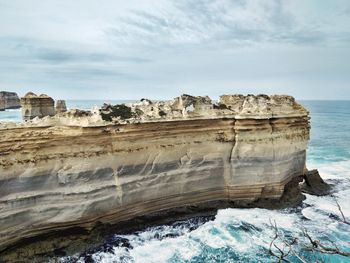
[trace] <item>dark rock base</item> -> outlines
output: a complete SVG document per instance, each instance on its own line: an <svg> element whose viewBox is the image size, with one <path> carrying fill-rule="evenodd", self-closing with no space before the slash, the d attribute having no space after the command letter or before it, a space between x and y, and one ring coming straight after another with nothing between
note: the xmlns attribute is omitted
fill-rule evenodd
<svg viewBox="0 0 350 263"><path fill-rule="evenodd" d="M303 193L305 193L318 196L322 196L330 194L332 189L332 185L328 184L323 180L319 174L318 170L314 169L307 172L304 177L304 181L301 186L301 189Z"/></svg>

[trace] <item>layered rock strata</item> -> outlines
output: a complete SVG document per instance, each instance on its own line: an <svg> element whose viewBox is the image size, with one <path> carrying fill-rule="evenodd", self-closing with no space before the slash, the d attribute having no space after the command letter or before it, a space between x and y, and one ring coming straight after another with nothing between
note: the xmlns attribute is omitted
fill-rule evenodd
<svg viewBox="0 0 350 263"><path fill-rule="evenodd" d="M56 105L55 107L56 113L60 113L68 111L67 110L67 108L65 100L58 100L56 101Z"/></svg>
<svg viewBox="0 0 350 263"><path fill-rule="evenodd" d="M21 107L19 98L17 94L18 93L13 92L1 91L0 94L0 110L11 109L17 109Z"/></svg>
<svg viewBox="0 0 350 263"><path fill-rule="evenodd" d="M5 109L5 100L1 99L0 100L0 111L4 111Z"/></svg>
<svg viewBox="0 0 350 263"><path fill-rule="evenodd" d="M42 94L39 96L31 92L28 92L25 96L21 98L22 114L22 116L23 120L27 121L33 119L37 117L41 118L47 116L55 116L54 100L50 97L45 94Z"/></svg>
<svg viewBox="0 0 350 263"><path fill-rule="evenodd" d="M212 104L208 97L180 97L170 102L159 102L143 101L129 106L134 113L136 108L143 111L124 123L99 121L92 125L70 125L66 124L40 125L29 124L11 128L5 127L0 128L0 250L4 254L9 253L13 245L24 239L77 227L89 231L98 223L113 224L130 220L138 217L182 207L188 207L221 201L248 204L264 199L277 200L281 198L287 184L303 174L309 133L309 113L290 96L221 96L219 104ZM160 109L167 115L160 116ZM31 249L31 253L39 252Z"/></svg>

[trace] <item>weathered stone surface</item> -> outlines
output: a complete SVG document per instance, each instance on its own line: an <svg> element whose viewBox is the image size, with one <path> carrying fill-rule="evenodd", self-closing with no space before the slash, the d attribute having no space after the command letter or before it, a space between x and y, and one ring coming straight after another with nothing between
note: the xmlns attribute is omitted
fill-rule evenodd
<svg viewBox="0 0 350 263"><path fill-rule="evenodd" d="M22 114L23 120L27 121L33 119L37 117L41 118L47 116L51 116L55 115L54 100L50 97L44 94L42 94L39 96L31 92L30 92L25 95L25 96L21 98Z"/></svg>
<svg viewBox="0 0 350 263"><path fill-rule="evenodd" d="M0 98L0 111L4 111L5 109L5 100Z"/></svg>
<svg viewBox="0 0 350 263"><path fill-rule="evenodd" d="M56 112L56 113L60 113L68 111L67 110L66 104L65 100L57 100L56 103L56 108L55 106Z"/></svg>
<svg viewBox="0 0 350 263"><path fill-rule="evenodd" d="M11 109L17 109L21 107L19 98L17 94L17 93L14 92L0 91L0 110Z"/></svg>
<svg viewBox="0 0 350 263"><path fill-rule="evenodd" d="M332 186L324 181L319 174L318 170L316 169L312 169L314 170L307 171L304 176L304 181L301 187L301 190L305 193L318 196L322 196L327 195L331 192Z"/></svg>
<svg viewBox="0 0 350 263"><path fill-rule="evenodd" d="M226 95L220 96L219 103L227 106L230 110L234 112L236 118L269 118L283 116L290 116L304 114L309 114L300 104L298 104L292 96L284 95L277 95L269 96L262 94L257 96L251 95L244 96L242 95Z"/></svg>
<svg viewBox="0 0 350 263"><path fill-rule="evenodd" d="M291 98L259 98L242 97L242 104L236 112L236 99L228 97L220 102L235 109L228 109L224 106L213 105L208 97L190 97L185 95L168 102L153 102L146 100L129 106L135 113L137 108L143 112L127 120L118 120L114 122L104 122L99 118L94 122L84 122L97 116L96 112L74 118L84 120L83 125L66 121L71 118L66 112L61 118L65 120L48 126L49 120L45 120L39 125L31 122L17 127L0 126L0 247L4 254L11 250L12 246L22 240L74 228L89 232L96 226L96 222L103 224L116 224L144 216L182 208L188 213L193 207L212 208L213 204L223 203L227 205L248 206L263 205L265 200L279 200L288 185L302 175L304 170L307 144L309 137L309 120L307 112ZM46 250L40 245L33 253L40 253ZM160 109L165 112L167 116L159 116ZM193 104L193 110L185 109ZM288 106L282 105L286 99ZM57 115L49 119L57 120ZM288 196L295 195L290 190ZM296 200L300 200L296 193Z"/></svg>

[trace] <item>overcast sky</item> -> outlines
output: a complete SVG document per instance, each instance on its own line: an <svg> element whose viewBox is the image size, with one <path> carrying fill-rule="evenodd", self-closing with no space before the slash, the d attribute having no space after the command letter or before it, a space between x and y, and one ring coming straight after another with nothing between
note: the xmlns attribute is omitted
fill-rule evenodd
<svg viewBox="0 0 350 263"><path fill-rule="evenodd" d="M24 0L0 0L0 90L16 91L20 96L29 91L48 94L57 99L138 99L145 97L156 99L166 99L185 93L197 95L208 95L215 99L220 95L240 93L290 94L299 99L350 99L350 0L344 0L206 0Z"/></svg>

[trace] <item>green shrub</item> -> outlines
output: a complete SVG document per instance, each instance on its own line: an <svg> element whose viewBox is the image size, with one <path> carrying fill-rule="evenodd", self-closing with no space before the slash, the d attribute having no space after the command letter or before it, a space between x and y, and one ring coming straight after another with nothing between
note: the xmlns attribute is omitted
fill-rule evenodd
<svg viewBox="0 0 350 263"><path fill-rule="evenodd" d="M112 121L112 118L116 118L119 117L124 120L127 119L131 118L133 115L130 107L129 107L124 104L119 104L112 106L113 105L109 105L100 111L102 119L106 121Z"/></svg>
<svg viewBox="0 0 350 263"><path fill-rule="evenodd" d="M159 111L159 116L161 116L162 117L168 115L162 110Z"/></svg>

